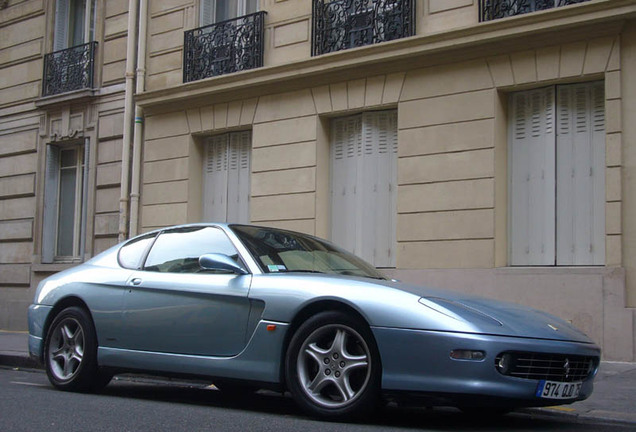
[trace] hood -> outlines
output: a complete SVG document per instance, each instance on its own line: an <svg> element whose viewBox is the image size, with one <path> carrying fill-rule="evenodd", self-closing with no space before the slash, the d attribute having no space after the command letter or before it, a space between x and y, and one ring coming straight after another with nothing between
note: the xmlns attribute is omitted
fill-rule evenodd
<svg viewBox="0 0 636 432"><path fill-rule="evenodd" d="M456 320L471 323L475 332L505 336L568 341L587 343L594 343L589 337L568 322L551 314L519 304L485 298L448 290L432 289L414 286L397 282L381 283L388 287L420 296L420 303L425 306Z"/></svg>

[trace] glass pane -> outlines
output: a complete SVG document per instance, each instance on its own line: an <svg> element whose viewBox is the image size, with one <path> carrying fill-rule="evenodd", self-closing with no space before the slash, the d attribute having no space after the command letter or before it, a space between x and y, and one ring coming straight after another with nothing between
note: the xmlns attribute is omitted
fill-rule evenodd
<svg viewBox="0 0 636 432"><path fill-rule="evenodd" d="M85 12L86 8L86 0L73 0L71 7L71 29L72 27L71 36L71 46L81 45L85 43L84 36Z"/></svg>
<svg viewBox="0 0 636 432"><path fill-rule="evenodd" d="M63 150L61 153L61 167L64 168L71 167L75 167L77 159L76 154L76 149L72 149L68 150Z"/></svg>
<svg viewBox="0 0 636 432"><path fill-rule="evenodd" d="M237 10L238 2L235 0L216 0L216 22L218 22L237 17Z"/></svg>
<svg viewBox="0 0 636 432"><path fill-rule="evenodd" d="M249 14L254 13L258 11L258 0L245 0L247 1L246 10L246 14Z"/></svg>
<svg viewBox="0 0 636 432"><path fill-rule="evenodd" d="M121 266L131 269L136 269L140 268L142 260L146 250L156 235L156 232L133 240L128 243L120 249L119 256L119 262Z"/></svg>
<svg viewBox="0 0 636 432"><path fill-rule="evenodd" d="M58 219L57 242L57 256L73 256L75 216L75 207L76 191L77 173L75 169L62 169L60 173L59 208ZM63 152L63 159L66 152Z"/></svg>
<svg viewBox="0 0 636 432"><path fill-rule="evenodd" d="M144 267L145 270L152 271L178 273L195 273L202 270L198 262L200 256L209 253L219 253L232 257L238 264L240 260L237 251L224 232L220 229L212 227L188 227L177 229L162 233L153 246L149 254Z"/></svg>

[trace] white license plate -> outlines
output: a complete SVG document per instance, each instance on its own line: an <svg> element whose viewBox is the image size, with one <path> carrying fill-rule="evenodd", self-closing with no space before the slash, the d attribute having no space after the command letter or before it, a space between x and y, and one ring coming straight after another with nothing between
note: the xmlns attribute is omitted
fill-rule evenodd
<svg viewBox="0 0 636 432"><path fill-rule="evenodd" d="M541 380L536 391L536 396L540 398L551 399L574 399L578 397L582 386L582 382L575 382L567 383Z"/></svg>

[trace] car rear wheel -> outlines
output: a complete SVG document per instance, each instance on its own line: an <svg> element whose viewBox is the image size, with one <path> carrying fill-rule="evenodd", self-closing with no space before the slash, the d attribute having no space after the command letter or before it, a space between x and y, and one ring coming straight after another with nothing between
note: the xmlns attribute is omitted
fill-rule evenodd
<svg viewBox="0 0 636 432"><path fill-rule="evenodd" d="M58 389L72 391L93 391L98 390L107 385L112 376L98 370L97 361L97 341L91 317L85 309L78 307L70 307L63 310L57 315L49 328L45 342L45 353L44 357L46 371L50 382Z"/></svg>
<svg viewBox="0 0 636 432"><path fill-rule="evenodd" d="M376 406L379 399L381 370L380 359L374 339L366 323L348 316L341 312L334 311L321 313L309 319L301 325L292 338L286 357L286 375L288 387L296 402L308 413L332 420L363 416Z"/></svg>

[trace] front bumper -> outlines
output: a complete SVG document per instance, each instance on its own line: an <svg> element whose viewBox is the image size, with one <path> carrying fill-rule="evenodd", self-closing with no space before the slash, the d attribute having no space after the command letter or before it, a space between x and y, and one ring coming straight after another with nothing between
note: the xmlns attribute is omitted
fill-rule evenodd
<svg viewBox="0 0 636 432"><path fill-rule="evenodd" d="M28 309L28 315L29 337L28 343L30 356L40 363L43 357L43 346L44 332L47 319L52 307L43 305L31 304Z"/></svg>
<svg viewBox="0 0 636 432"><path fill-rule="evenodd" d="M454 404L469 404L527 406L544 406L570 403L588 398L593 390L593 382L596 371L584 381L578 398L564 400L542 399L536 396L539 380L516 378L500 374L495 368L495 359L498 354L507 351L520 351L590 356L600 358L600 349L594 344L474 334L373 327L373 332L380 352L383 370L382 387L385 392L398 392L434 396ZM481 350L486 354L483 360L455 360L450 357L451 350Z"/></svg>

